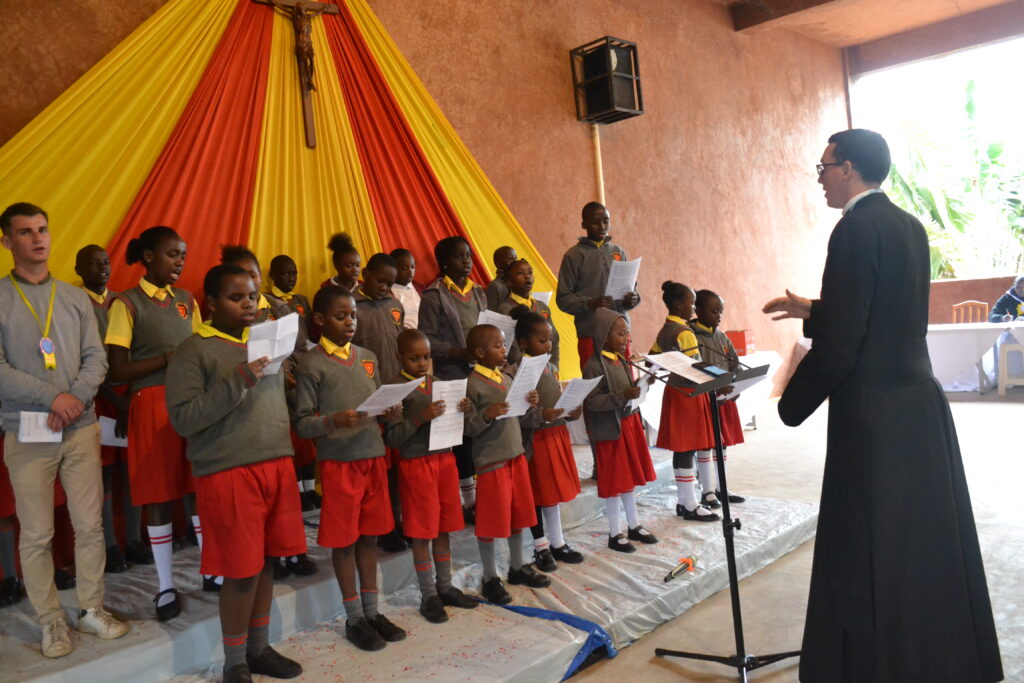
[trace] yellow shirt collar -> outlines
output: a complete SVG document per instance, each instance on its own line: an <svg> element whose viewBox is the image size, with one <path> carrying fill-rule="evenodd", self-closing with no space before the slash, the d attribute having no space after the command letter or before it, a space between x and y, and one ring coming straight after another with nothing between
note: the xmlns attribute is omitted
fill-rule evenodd
<svg viewBox="0 0 1024 683"><path fill-rule="evenodd" d="M590 240L593 244L594 244L599 248L609 241L609 238L606 237L600 241Z"/></svg>
<svg viewBox="0 0 1024 683"><path fill-rule="evenodd" d="M688 325L688 321L685 320L678 316L670 315L666 318L666 322L674 322L683 325Z"/></svg>
<svg viewBox="0 0 1024 683"><path fill-rule="evenodd" d="M533 303L532 297L528 297L524 298L519 296L513 292L510 292L510 298L517 303L530 307L532 307Z"/></svg>
<svg viewBox="0 0 1024 683"><path fill-rule="evenodd" d="M275 297L280 299L286 302L290 302L294 294L289 292L285 292L280 289L275 285L271 285L271 294Z"/></svg>
<svg viewBox="0 0 1024 683"><path fill-rule="evenodd" d="M268 309L270 308L270 304L265 295L261 293L260 296L257 307L257 310Z"/></svg>
<svg viewBox="0 0 1024 683"><path fill-rule="evenodd" d="M322 336L319 343L324 350L330 355L336 355L344 360L349 358L351 351L351 342L346 343L345 345L341 346L335 344L325 336Z"/></svg>
<svg viewBox="0 0 1024 683"><path fill-rule="evenodd" d="M710 333L714 332L714 328L707 326L704 325L698 321L694 321L694 325L701 329Z"/></svg>
<svg viewBox="0 0 1024 683"><path fill-rule="evenodd" d="M196 332L203 338L218 337L232 342L246 344L249 338L250 332L249 326L244 328L240 339L232 336L216 328L208 322L203 322Z"/></svg>
<svg viewBox="0 0 1024 683"><path fill-rule="evenodd" d="M612 360L618 361L621 357L619 354L602 349L601 355Z"/></svg>
<svg viewBox="0 0 1024 683"><path fill-rule="evenodd" d="M401 376L411 381L418 379L421 380L419 387L422 388L426 385L426 377L417 377L409 373L404 370L403 369L400 373Z"/></svg>
<svg viewBox="0 0 1024 683"><path fill-rule="evenodd" d="M464 296L472 290L474 283L468 277L464 288L459 288L457 284L447 275L443 278L443 283L451 290L459 293Z"/></svg>
<svg viewBox="0 0 1024 683"><path fill-rule="evenodd" d="M83 286L82 288L92 300L98 304L103 305L105 302L109 294L109 290L105 288L102 294L97 294L93 291L87 287Z"/></svg>
<svg viewBox="0 0 1024 683"><path fill-rule="evenodd" d="M502 373L497 369L490 369L478 363L474 367L475 371L498 384L502 384Z"/></svg>
<svg viewBox="0 0 1024 683"><path fill-rule="evenodd" d="M173 292L171 286L159 287L151 283L144 277L140 279L139 285L146 295L159 301L164 301L168 296L173 297Z"/></svg>

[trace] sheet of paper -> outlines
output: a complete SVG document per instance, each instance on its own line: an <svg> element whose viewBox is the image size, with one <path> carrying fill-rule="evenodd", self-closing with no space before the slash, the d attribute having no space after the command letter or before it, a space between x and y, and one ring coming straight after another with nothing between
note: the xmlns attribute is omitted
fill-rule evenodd
<svg viewBox="0 0 1024 683"><path fill-rule="evenodd" d="M446 381L434 381L432 387L432 402L445 401L445 412L440 416L432 420L430 424L429 441L428 448L432 451L450 448L459 445L463 442L465 415L457 409L459 402L466 397L467 379Z"/></svg>
<svg viewBox="0 0 1024 683"><path fill-rule="evenodd" d="M104 416L99 416L99 422L101 429L101 445L106 446L125 448L127 447L127 437L121 438L117 437L115 431L116 420L112 418Z"/></svg>
<svg viewBox="0 0 1024 683"><path fill-rule="evenodd" d="M555 405L554 408L563 410L562 416L567 415L573 411L582 404L585 399L601 381L602 377L588 379L576 378L569 381L567 385L563 388L562 393Z"/></svg>
<svg viewBox="0 0 1024 683"><path fill-rule="evenodd" d="M405 397L418 387L422 380L415 379L408 382L397 384L385 384L380 387L356 408L357 412L365 413L369 416L380 416L391 407L401 404Z"/></svg>
<svg viewBox="0 0 1024 683"><path fill-rule="evenodd" d="M649 375L638 371L639 379L637 386L642 390L640 396L635 399L630 399L629 406L630 411L639 409L642 403L646 400L650 388Z"/></svg>
<svg viewBox="0 0 1024 683"><path fill-rule="evenodd" d="M62 443L62 431L54 432L49 429L47 422L50 413L42 412L20 411L18 439L19 443Z"/></svg>
<svg viewBox="0 0 1024 683"><path fill-rule="evenodd" d="M702 384L713 380L714 378L693 365L697 361L678 351L673 351L660 354L649 354L644 357L655 365L697 384Z"/></svg>
<svg viewBox="0 0 1024 683"><path fill-rule="evenodd" d="M766 374L751 378L744 380L738 381L731 385L733 387L733 391L728 396L724 397L724 400L735 400L744 391L766 379L767 375ZM723 401L723 398L718 399Z"/></svg>
<svg viewBox="0 0 1024 683"><path fill-rule="evenodd" d="M510 349L514 340L514 332L516 323L514 319L507 315L502 314L489 310L480 311L478 318L478 324L487 324L496 326L501 330L505 338L506 347Z"/></svg>
<svg viewBox="0 0 1024 683"><path fill-rule="evenodd" d="M279 319L252 326L247 347L248 361L251 362L263 357L269 357L271 362L264 370L264 375L272 375L277 373L280 369L282 362L294 352L296 339L298 335L299 317L297 313L292 313Z"/></svg>
<svg viewBox="0 0 1024 683"><path fill-rule="evenodd" d="M545 354L540 356L524 357L521 362L506 397L506 401L510 407L509 412L499 418L500 419L523 416L530 407L526 397L529 392L535 390L540 378L550 359L550 354Z"/></svg>
<svg viewBox="0 0 1024 683"><path fill-rule="evenodd" d="M536 300L540 301L549 306L550 304L552 293L551 291L544 291L542 292L532 292L531 297Z"/></svg>
<svg viewBox="0 0 1024 683"><path fill-rule="evenodd" d="M621 299L630 292L634 291L642 258L642 257L628 261L612 261L605 291L605 295L617 300Z"/></svg>

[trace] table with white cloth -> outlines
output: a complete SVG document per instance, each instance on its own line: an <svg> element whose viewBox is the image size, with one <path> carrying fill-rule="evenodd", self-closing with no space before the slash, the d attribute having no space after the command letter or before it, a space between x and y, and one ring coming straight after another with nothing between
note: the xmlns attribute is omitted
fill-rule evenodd
<svg viewBox="0 0 1024 683"><path fill-rule="evenodd" d="M983 323L942 324L929 325L926 339L934 375L946 391L986 391L994 387L993 356L992 351L997 341L1007 331L1024 344L1024 322L1000 323L981 322Z"/></svg>

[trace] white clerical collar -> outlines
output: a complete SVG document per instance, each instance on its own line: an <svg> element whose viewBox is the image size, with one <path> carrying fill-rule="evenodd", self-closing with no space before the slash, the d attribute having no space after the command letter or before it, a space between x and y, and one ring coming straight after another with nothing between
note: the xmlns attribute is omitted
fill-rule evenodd
<svg viewBox="0 0 1024 683"><path fill-rule="evenodd" d="M878 188L873 188L859 194L850 199L843 208L842 213L844 216L850 212L860 200L869 195L884 192Z"/></svg>

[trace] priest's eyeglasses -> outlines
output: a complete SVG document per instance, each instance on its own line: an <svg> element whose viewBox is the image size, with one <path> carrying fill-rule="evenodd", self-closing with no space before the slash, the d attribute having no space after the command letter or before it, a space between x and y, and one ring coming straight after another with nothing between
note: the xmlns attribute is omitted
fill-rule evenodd
<svg viewBox="0 0 1024 683"><path fill-rule="evenodd" d="M818 177L822 175L827 167L834 166L841 166L846 162L833 162L829 163L816 164L816 168Z"/></svg>

